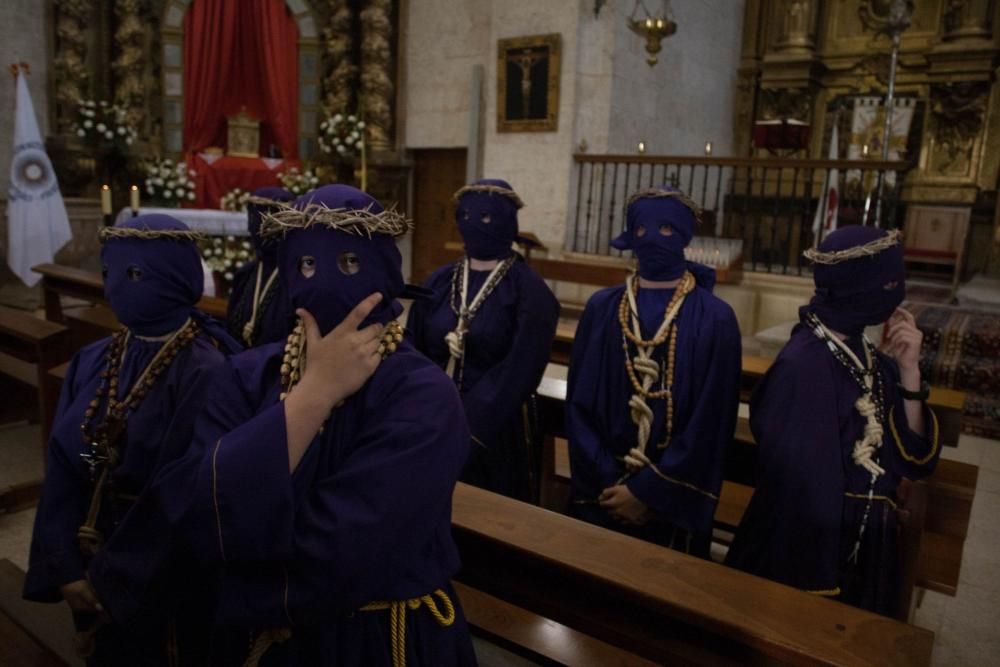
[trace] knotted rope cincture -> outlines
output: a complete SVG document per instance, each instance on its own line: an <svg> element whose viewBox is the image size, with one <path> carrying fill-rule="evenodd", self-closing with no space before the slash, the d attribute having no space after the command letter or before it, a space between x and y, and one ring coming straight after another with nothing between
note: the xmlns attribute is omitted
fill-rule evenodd
<svg viewBox="0 0 1000 667"><path fill-rule="evenodd" d="M405 600L373 602L362 607L360 611L375 611L390 610L390 633L393 667L406 667L406 616L407 610L416 610L424 605L442 628L450 627L454 623L456 616L454 605L445 591L438 589L431 594ZM435 597L441 602L444 608L444 613L438 608Z"/></svg>
<svg viewBox="0 0 1000 667"><path fill-rule="evenodd" d="M883 427L877 418L877 409L869 394L860 396L855 404L855 408L866 420L862 438L855 442L852 454L853 461L874 475L883 475L886 471L876 463L872 458L876 451L881 445L884 433Z"/></svg>
<svg viewBox="0 0 1000 667"><path fill-rule="evenodd" d="M884 469L873 460L873 456L881 446L885 430L878 419L878 410L873 398L873 361L867 345L863 345L867 365L862 363L852 350L817 319L816 321L817 335L826 340L828 345L834 345L849 358L864 378L864 388L862 394L855 403L855 408L866 421L862 437L854 443L851 460L875 476L879 476L885 473Z"/></svg>
<svg viewBox="0 0 1000 667"><path fill-rule="evenodd" d="M652 339L647 341L642 339L641 326L633 286L638 277L633 275L627 280L625 290L633 333L632 339L636 347L636 355L631 360L631 367L639 379L639 385L629 399L630 417L637 427L637 443L624 458L625 464L630 474L634 474L646 466L650 466L657 474L662 474L646 455L645 451L650 438L654 412L647 402L653 386L660 379L660 365L652 358L652 354L665 337L678 314L686 296L693 288L693 277L686 273L665 313L663 320ZM627 355L627 335L623 330ZM669 386L664 391L672 391Z"/></svg>

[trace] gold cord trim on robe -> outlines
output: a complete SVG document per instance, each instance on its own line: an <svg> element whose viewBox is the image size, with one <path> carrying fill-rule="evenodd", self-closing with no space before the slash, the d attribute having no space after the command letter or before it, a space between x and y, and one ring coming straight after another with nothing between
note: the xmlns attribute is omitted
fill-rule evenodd
<svg viewBox="0 0 1000 667"><path fill-rule="evenodd" d="M654 472L658 477L667 482L679 485L683 487L701 494L717 502L719 499L718 495L714 494L695 485L669 476L662 472L656 464L650 464L646 466Z"/></svg>
<svg viewBox="0 0 1000 667"><path fill-rule="evenodd" d="M931 418L932 426L931 451L924 457L920 458L910 455L906 450L902 442L895 424L894 415L894 411L895 405L890 409L889 420L890 430L898 450L903 458L907 461L919 465L923 465L927 463L934 457L938 450L939 446L939 422L933 410L925 406Z"/></svg>
<svg viewBox="0 0 1000 667"><path fill-rule="evenodd" d="M804 592L815 595L826 597L832 597L837 596L841 594L841 587L835 587L837 588L822 590L809 590L803 589L803 593Z"/></svg>
<svg viewBox="0 0 1000 667"><path fill-rule="evenodd" d="M217 491L217 456L222 439L220 438L217 442L212 455L212 483L213 501L216 518L220 551L220 555L223 561L226 561L221 521L221 515L219 507Z"/></svg>
<svg viewBox="0 0 1000 667"><path fill-rule="evenodd" d="M456 614L453 604L446 592L438 588L433 594L405 600L373 602L361 607L360 611L390 611L390 629L393 667L406 667L406 627L405 623L407 609L415 610L424 605L441 627L449 627L455 622ZM441 613L434 599L435 595L445 608L445 613Z"/></svg>

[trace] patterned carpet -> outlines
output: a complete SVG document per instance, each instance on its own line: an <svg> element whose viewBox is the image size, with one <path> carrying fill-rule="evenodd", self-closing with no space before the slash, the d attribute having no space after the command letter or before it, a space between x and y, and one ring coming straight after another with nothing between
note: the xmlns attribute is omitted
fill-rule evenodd
<svg viewBox="0 0 1000 667"><path fill-rule="evenodd" d="M967 395L962 428L967 433L990 438L1000 438L1000 313L949 306L908 301L904 306L913 313L924 336L921 365L923 374L931 384L965 391Z"/></svg>

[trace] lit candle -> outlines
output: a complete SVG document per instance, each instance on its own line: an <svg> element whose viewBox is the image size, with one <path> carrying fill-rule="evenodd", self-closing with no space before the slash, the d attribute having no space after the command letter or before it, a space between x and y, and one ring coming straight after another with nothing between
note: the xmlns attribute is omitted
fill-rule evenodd
<svg viewBox="0 0 1000 667"><path fill-rule="evenodd" d="M101 210L104 215L112 215L112 207L111 190L108 184L102 185L101 194Z"/></svg>
<svg viewBox="0 0 1000 667"><path fill-rule="evenodd" d="M711 156L712 154L712 150L713 146L711 141L707 141L705 144L704 151L705 156Z"/></svg>
<svg viewBox="0 0 1000 667"><path fill-rule="evenodd" d="M658 29L662 29L664 27L664 23L663 19L656 19L656 26Z"/></svg>
<svg viewBox="0 0 1000 667"><path fill-rule="evenodd" d="M870 155L869 154L870 148L868 144L864 144L862 147L862 156L866 158Z"/></svg>
<svg viewBox="0 0 1000 667"><path fill-rule="evenodd" d="M637 147L638 153L643 155L646 151L646 146L644 141L639 141Z"/></svg>
<svg viewBox="0 0 1000 667"><path fill-rule="evenodd" d="M133 213L138 213L140 206L140 196L138 187L136 185L132 185L130 189L130 207Z"/></svg>

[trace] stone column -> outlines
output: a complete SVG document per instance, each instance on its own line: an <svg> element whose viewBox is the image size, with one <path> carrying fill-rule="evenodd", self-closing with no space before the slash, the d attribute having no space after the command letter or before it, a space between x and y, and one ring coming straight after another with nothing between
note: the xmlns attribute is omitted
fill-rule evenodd
<svg viewBox="0 0 1000 667"><path fill-rule="evenodd" d="M56 33L54 62L56 109L55 119L59 130L64 133L70 130L75 118L76 106L83 96L89 77L85 62L87 54L86 26L93 13L93 3L89 0L56 0L54 9L56 14L55 23Z"/></svg>
<svg viewBox="0 0 1000 667"><path fill-rule="evenodd" d="M369 145L373 151L386 151L392 148L393 130L394 86L392 76L392 57L391 46L393 35L393 27L391 19L392 0L366 0L360 15L362 41L361 46L361 111L367 125Z"/></svg>
<svg viewBox="0 0 1000 667"><path fill-rule="evenodd" d="M991 19L993 12L994 0L945 0L943 13L944 39L948 41L970 39L989 39L991 35Z"/></svg>
<svg viewBox="0 0 1000 667"><path fill-rule="evenodd" d="M145 113L144 104L145 96L143 77L145 67L143 41L143 26L140 14L141 0L115 0L114 9L117 26L114 37L119 52L112 65L115 78L115 89L114 102L125 110L128 123L139 131Z"/></svg>
<svg viewBox="0 0 1000 667"><path fill-rule="evenodd" d="M354 38L353 15L348 0L329 0L329 23L322 33L325 45L326 75L323 80L324 96L324 104L331 113L350 113L354 111L353 107L354 101L352 91L356 88L355 83L358 69L353 59Z"/></svg>
<svg viewBox="0 0 1000 667"><path fill-rule="evenodd" d="M778 4L779 18L782 22L779 42L776 45L779 51L794 53L810 54L815 51L819 0L784 0Z"/></svg>

